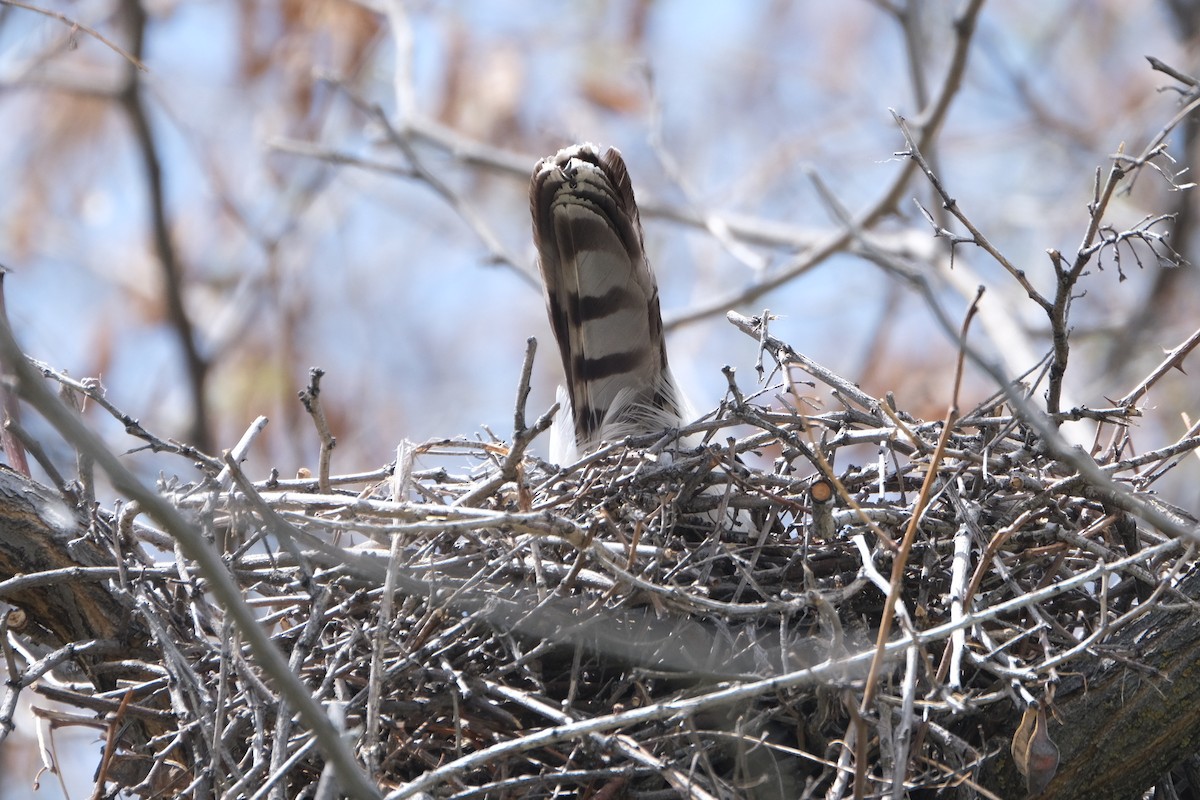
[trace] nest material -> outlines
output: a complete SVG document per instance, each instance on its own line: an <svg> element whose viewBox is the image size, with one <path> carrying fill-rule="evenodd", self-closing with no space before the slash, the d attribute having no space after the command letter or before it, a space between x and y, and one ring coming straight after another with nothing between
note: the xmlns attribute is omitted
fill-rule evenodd
<svg viewBox="0 0 1200 800"><path fill-rule="evenodd" d="M675 436L613 444L565 469L513 454L503 442L441 441L408 448L392 474L334 477L323 493L311 479L232 488L162 486L162 494L204 526L227 555L228 568L299 676L340 725L373 779L396 796L481 797L800 797L846 787L861 759L870 794L900 780L908 790L971 786L981 763L1008 758L1013 708L1046 708L1048 682L1132 621L1152 598L1172 597L1183 545L1137 523L1047 453L1038 436L998 397L952 422L922 422L876 402L834 376L814 369L834 392L771 393L749 402L734 387L719 412L693 429L709 432L709 445L688 449ZM121 704L103 775L133 796L248 797L276 785L289 797L312 796L326 768L320 749L273 687L191 563L161 555L173 546L132 511L94 516L91 544L120 558L120 573L108 583L130 608L129 651L93 657L90 680L66 690L43 681L43 693L85 709ZM1110 476L1142 489L1194 443L1127 458L1120 412L1108 420L1114 439L1097 457ZM895 619L886 649L875 648L882 620Z"/></svg>

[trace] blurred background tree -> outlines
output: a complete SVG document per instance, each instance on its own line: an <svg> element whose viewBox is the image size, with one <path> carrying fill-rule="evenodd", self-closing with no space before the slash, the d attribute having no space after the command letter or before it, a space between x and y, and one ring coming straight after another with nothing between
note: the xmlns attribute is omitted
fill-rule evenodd
<svg viewBox="0 0 1200 800"><path fill-rule="evenodd" d="M726 308L776 313L773 333L877 395L892 392L930 419L944 414L955 347L932 321L925 298L851 246L821 248L845 232L841 215L875 211L870 229L880 246L920 271L956 319L982 283L981 345L1017 375L1032 368L1049 348L1049 325L1012 278L976 248L937 241L912 199L940 214L924 178L911 179L895 204L879 202L904 165L902 138L888 109L915 116L941 90L953 48L956 2L740 3L627 0L600 2L257 0L217 3L106 0L69 3L0 1L0 249L13 325L28 353L78 377L100 377L111 401L155 432L219 453L260 413L272 420L247 461L251 476L315 466L318 439L296 396L313 365L325 368L323 403L338 441L334 469L353 472L390 462L398 441L507 431L526 337L540 339L531 414L549 408L560 375L536 277L525 192L534 160L576 140L618 146L630 165L662 294L675 370L698 408L711 408L725 391L720 366L732 363L750 380L756 349L723 320ZM986 5L948 115L927 153L952 196L1003 253L1048 295L1054 281L1047 249L1072 253L1084 236L1097 172L1121 146L1138 153L1178 110L1173 82L1147 65L1147 54L1195 76L1200 5L1190 0L1016 0ZM1076 307L1066 404L1104 405L1125 393L1196 326L1196 269L1170 266L1143 246L1109 251L1095 263ZM1142 179L1109 215L1121 230L1160 213L1177 213L1170 241L1187 262L1196 260L1194 195ZM1139 451L1174 441L1194 423L1196 382L1180 371L1157 385L1153 402L1179 424L1134 431ZM23 797L38 759L14 751L31 733L0 755L0 797ZM1168 140L1183 182L1198 148L1194 114ZM1197 508L1195 472L1176 471L1167 492L1183 507ZM190 476L188 463L133 455L140 470ZM117 451L136 446L109 416L89 414ZM990 379L971 374L971 399L994 392ZM66 463L74 456L48 433L42 443Z"/></svg>

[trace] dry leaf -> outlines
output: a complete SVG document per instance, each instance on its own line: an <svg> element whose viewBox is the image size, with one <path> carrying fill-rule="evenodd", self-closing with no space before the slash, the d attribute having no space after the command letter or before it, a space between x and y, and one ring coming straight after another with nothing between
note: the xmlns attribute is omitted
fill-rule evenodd
<svg viewBox="0 0 1200 800"><path fill-rule="evenodd" d="M1026 780L1026 785L1029 795L1033 796L1041 793L1056 773L1059 762L1059 750L1048 734L1045 707L1039 703L1033 703L1025 710L1020 724L1013 737L1011 748L1012 756L1017 767Z"/></svg>

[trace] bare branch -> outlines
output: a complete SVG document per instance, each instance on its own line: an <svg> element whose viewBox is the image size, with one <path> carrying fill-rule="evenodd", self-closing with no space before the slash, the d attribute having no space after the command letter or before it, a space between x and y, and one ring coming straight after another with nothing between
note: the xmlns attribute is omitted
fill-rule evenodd
<svg viewBox="0 0 1200 800"><path fill-rule="evenodd" d="M79 22L60 13L15 0L0 0L0 5L6 5L38 13L59 21L74 29L80 30L96 39L118 54L138 70L144 72L148 71L146 67L142 61L88 25Z"/></svg>

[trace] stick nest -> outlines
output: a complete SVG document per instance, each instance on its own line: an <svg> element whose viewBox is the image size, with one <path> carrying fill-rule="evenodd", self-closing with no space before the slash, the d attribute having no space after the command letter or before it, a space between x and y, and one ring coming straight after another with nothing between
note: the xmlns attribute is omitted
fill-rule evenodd
<svg viewBox="0 0 1200 800"><path fill-rule="evenodd" d="M777 389L746 400L734 383L721 409L685 433L613 444L564 469L518 453L501 441L447 440L403 448L396 466L370 475L248 483L161 486L162 494L194 518L224 551L230 571L298 675L338 724L375 781L398 797L793 797L823 793L852 779L856 751L870 782L903 779L909 790L969 785L982 762L1010 757L1013 710L1047 698L1047 685L1080 654L1103 652L1106 641L1156 598L1168 597L1183 548L1112 505L1049 451L1001 395L946 423L920 421L815 367L820 385L794 383L799 356L778 347ZM172 543L127 512L98 514L92 532L107 544L117 522L134 537L121 554L121 589L132 596L139 646L110 660L141 675L109 691L57 696L86 709L124 701L105 776L136 796L250 797L276 785L290 797L312 795L326 767L319 746L275 690L193 566L170 555ZM1130 458L1124 431L1131 408L1093 416L1114 438L1095 457L1110 477L1143 489L1196 443ZM875 646L883 620L891 620L886 649Z"/></svg>

